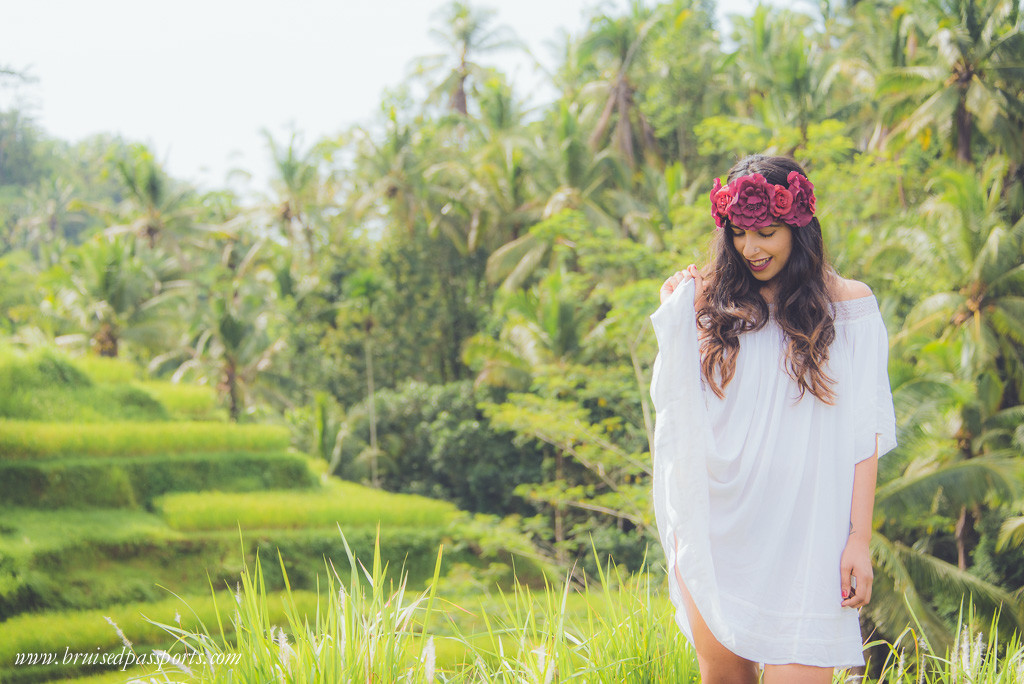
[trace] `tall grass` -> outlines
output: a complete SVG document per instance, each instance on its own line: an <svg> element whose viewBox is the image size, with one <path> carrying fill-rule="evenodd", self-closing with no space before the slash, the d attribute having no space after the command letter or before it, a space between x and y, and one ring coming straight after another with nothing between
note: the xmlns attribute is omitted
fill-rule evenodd
<svg viewBox="0 0 1024 684"><path fill-rule="evenodd" d="M415 681L433 681L432 640L421 626L429 621L435 595L431 588L406 601L405 581L390 584L380 559L379 544L375 547L374 562L369 570L358 563L347 546L350 564L349 582L344 582L331 566L322 595L326 602L311 618L296 605L281 561L286 587L285 624L276 623L269 612L261 562L258 558L252 571L245 566L232 615L216 614L216 620L196 631L165 623L158 624L177 642L151 676L158 681L233 682L299 681L306 682L408 682L410 670L424 674ZM217 666L233 653L243 656L233 664ZM436 586L442 557L439 550L432 586Z"/></svg>
<svg viewBox="0 0 1024 684"><path fill-rule="evenodd" d="M391 527L444 527L458 511L451 503L412 495L398 494L373 489L349 482L331 480L318 491L271 491L244 493L220 493L216 492L172 494L156 499L154 505L172 528L182 530L236 529L292 528L333 526L340 523L345 528L374 526L381 524Z"/></svg>
<svg viewBox="0 0 1024 684"><path fill-rule="evenodd" d="M237 681L314 682L367 681L424 683L463 682L551 683L568 681L621 683L700 682L695 655L674 624L672 608L658 594L663 579L647 573L628 578L602 570L594 588L585 592L582 611L570 608L577 590L567 583L535 593L517 584L510 594L500 594L501 609L481 615L484 628L475 634L460 630L458 616L467 610L447 603L437 593L441 556L440 551L430 587L408 598L405 582L389 583L377 545L371 567L366 569L350 555L350 577L347 585L333 572L322 592L321 610L310 620L293 607L286 607L287 623L276 623L268 616L262 566L244 570L236 607L231 616L218 616L214 629L186 630L170 625L161 625L178 640L171 654L181 664L165 663L152 675L159 681L233 682ZM1015 635L1001 642L994 632L986 639L966 623L956 651L939 658L908 632L906 642L894 644L876 682L896 684L998 684L1024 682L1024 649ZM206 664L229 653L241 654L240 662L231 666L188 666L200 656ZM846 672L836 672L835 684L848 681ZM228 620L237 637L229 637Z"/></svg>
<svg viewBox="0 0 1024 684"><path fill-rule="evenodd" d="M169 657L152 675L159 681L233 682L237 681L368 682L546 682L575 680L593 682L695 682L698 675L693 653L673 625L664 601L653 600L650 575L615 588L601 576L601 590L589 595L581 615L569 611L569 596L578 592L568 584L560 588L549 586L538 595L518 583L510 594L501 596L502 617L482 615L485 627L481 634L466 634L457 626L463 609L443 601L436 593L441 566L440 549L429 588L410 596L404 580L390 581L377 544L371 566L367 569L349 553L350 570L347 584L332 570L322 592L322 609L311 619L286 606L287 624L276 624L269 618L262 565L244 569L234 615L217 617L216 623L192 631L168 624L160 625L178 640ZM243 657L232 666L209 665L235 652Z"/></svg>
<svg viewBox="0 0 1024 684"><path fill-rule="evenodd" d="M222 585L216 594L187 597L169 596L159 601L134 603L87 610L24 614L11 618L0 624L0 670L12 664L18 652L58 652L68 648L73 652L91 652L99 647L105 650L121 646L121 638L105 619L110 618L133 644L167 646L173 641L159 624L166 623L189 630L200 630L202 624L215 621L218 613L235 604L235 593L226 591ZM295 591L285 597L271 592L265 596L267 614L277 621L285 619L284 606L290 603L295 609L313 614L317 608L316 593Z"/></svg>
<svg viewBox="0 0 1024 684"><path fill-rule="evenodd" d="M1024 647L1017 633L1000 638L996 619L982 631L972 608L968 605L966 618L961 612L956 629L958 637L951 651L940 655L935 653L930 643L913 628L909 627L892 643L881 643L886 653L878 680L879 684L1017 684L1024 683Z"/></svg>
<svg viewBox="0 0 1024 684"><path fill-rule="evenodd" d="M166 452L263 451L287 449L289 442L288 428L266 425L217 424L206 422L143 422L92 424L0 420L0 458L19 459L73 457L97 455L116 456Z"/></svg>

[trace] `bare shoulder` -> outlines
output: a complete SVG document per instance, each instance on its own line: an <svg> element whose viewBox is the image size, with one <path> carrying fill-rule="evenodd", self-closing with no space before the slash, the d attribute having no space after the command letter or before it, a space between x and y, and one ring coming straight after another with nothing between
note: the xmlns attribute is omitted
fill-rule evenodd
<svg viewBox="0 0 1024 684"><path fill-rule="evenodd" d="M833 301L844 301L871 296L873 293L869 286L859 281L838 277L833 281L832 288L832 295Z"/></svg>

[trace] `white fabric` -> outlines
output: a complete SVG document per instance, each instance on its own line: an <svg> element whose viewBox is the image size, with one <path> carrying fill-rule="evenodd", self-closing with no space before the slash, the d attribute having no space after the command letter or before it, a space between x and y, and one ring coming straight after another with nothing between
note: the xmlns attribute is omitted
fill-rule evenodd
<svg viewBox="0 0 1024 684"><path fill-rule="evenodd" d="M864 664L857 610L842 607L839 563L848 535L855 463L874 454L877 434L879 457L895 446L895 420L887 370L888 339L874 296L835 303L836 338L830 350L828 373L836 382L837 401L831 407L808 393L798 402L796 384L784 370L783 334L773 319L762 330L742 334L735 375L721 400L705 385L701 376L692 279L678 289L651 317L659 346L650 389L656 413L654 448L654 502L658 528L668 562L670 593L680 628L693 641L676 575L677 569L704 620L719 642L741 657L767 664L797 663L833 668Z"/></svg>

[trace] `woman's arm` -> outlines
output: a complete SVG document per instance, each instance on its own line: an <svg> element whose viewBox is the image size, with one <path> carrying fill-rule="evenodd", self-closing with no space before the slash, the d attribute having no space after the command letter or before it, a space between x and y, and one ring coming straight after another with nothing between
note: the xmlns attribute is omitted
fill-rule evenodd
<svg viewBox="0 0 1024 684"><path fill-rule="evenodd" d="M876 451L872 456L857 463L855 467L853 491L850 517L851 527L849 537L841 557L841 574L842 606L858 608L869 603L873 578L869 546L872 529L873 510L877 475L877 436L876 438Z"/></svg>

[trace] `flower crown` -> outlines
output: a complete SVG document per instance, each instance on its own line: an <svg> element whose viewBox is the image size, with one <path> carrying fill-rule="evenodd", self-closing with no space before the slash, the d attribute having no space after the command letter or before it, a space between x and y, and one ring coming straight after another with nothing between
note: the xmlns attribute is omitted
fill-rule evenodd
<svg viewBox="0 0 1024 684"><path fill-rule="evenodd" d="M787 175L788 187L769 184L762 175L757 173L738 177L724 187L717 177L710 195L712 206L712 215L718 228L722 228L725 220L744 230L755 230L769 226L776 221L781 221L789 226L799 228L808 224L815 213L816 201L811 181L797 171L792 171Z"/></svg>

